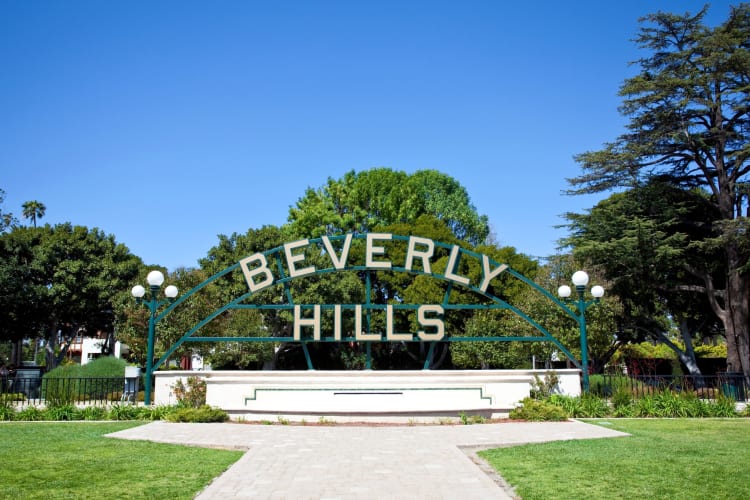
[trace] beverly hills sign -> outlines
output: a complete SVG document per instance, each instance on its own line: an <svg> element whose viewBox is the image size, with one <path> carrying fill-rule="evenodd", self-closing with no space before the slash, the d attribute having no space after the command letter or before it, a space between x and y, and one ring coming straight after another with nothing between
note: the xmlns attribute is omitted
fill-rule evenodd
<svg viewBox="0 0 750 500"><path fill-rule="evenodd" d="M258 292L274 285L322 272L351 270L364 271L399 271L426 275L471 289L481 294L486 294L492 281L509 268L506 264L495 265L486 255L468 252L457 245L448 245L418 236L398 236L387 233L369 233L364 236L364 253L361 261L353 261L351 249L354 234L330 238L326 236L313 240L304 239L284 244L274 252L285 265L274 270L269 264L268 256L270 252L256 253L240 260L239 264L251 294ZM293 341L349 340L362 341L415 341L435 342L442 340L446 334L444 320L447 301L442 304L377 305L369 304L369 288L366 304L333 304L293 305L294 328ZM414 334L394 331L394 313L400 309L416 309L417 321L421 328ZM363 327L364 319L371 311L385 309L385 334L366 331ZM470 277L459 274L459 262L463 256L479 260L482 278L474 283ZM443 275L432 270L437 246L449 248L448 261ZM324 252L331 267L317 268L306 261L306 252ZM404 262L393 262L386 250L387 243L402 245L405 252ZM345 311L354 315L354 335L345 339L342 335L343 315ZM326 337L322 336L321 321L323 310L333 315L333 331ZM337 251L334 242L342 241Z"/></svg>
<svg viewBox="0 0 750 500"><path fill-rule="evenodd" d="M558 370L564 394L580 394L579 376L583 373L583 389L588 389L588 366L585 354L579 364L569 349L533 318L495 292L501 288L495 280L519 282L533 289L578 322L581 333L581 353L586 353L585 309L594 301L584 301L581 292L573 308L515 270L482 254L423 237L378 233L345 235L297 240L245 257L202 282L150 317L150 340L156 323L180 306L190 307L192 298L225 279L245 281L248 289L231 287L235 295L194 324L147 370L146 379L186 342L209 343L296 343L301 347L308 370L303 377L297 371L156 372L156 404L170 403L175 377L200 376L207 380L207 403L243 415L305 414L311 411L318 414L431 413L483 410L499 416L528 394L530 385L541 372L508 370L431 371L438 346L446 342L549 342L580 370ZM286 312L293 321L292 328L280 328L271 335L222 336L215 333L201 334L203 327L230 310ZM461 310L503 310L514 314L536 330L537 334L502 332L480 336L466 336L454 331L446 331L446 315ZM381 282L372 279L375 272L418 275L442 282L431 290L440 290L443 299L430 304L373 301L371 295ZM308 285L324 286L326 282L314 279L317 274L345 272L342 282L353 277L364 282L364 300L353 304L304 304L297 300ZM365 356L364 371L316 371L308 344L320 342L362 342ZM374 342L421 342L427 345L422 370L385 371L372 374ZM460 303L466 291L477 294L480 300ZM417 332L396 331L406 325Z"/></svg>

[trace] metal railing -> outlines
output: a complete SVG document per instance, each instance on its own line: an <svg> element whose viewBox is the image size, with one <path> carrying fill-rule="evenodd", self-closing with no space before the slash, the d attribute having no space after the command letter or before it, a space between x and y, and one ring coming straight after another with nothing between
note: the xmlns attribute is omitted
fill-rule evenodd
<svg viewBox="0 0 750 500"><path fill-rule="evenodd" d="M667 390L680 393L690 393L702 399L716 399L720 397L728 397L737 401L746 401L750 393L746 379L742 373L726 373L717 375L643 375L636 376L614 375L599 375L592 377L590 389L592 393L609 398L618 391L625 391L637 398L647 395L652 395Z"/></svg>
<svg viewBox="0 0 750 500"><path fill-rule="evenodd" d="M115 403L130 402L135 402L138 392L138 378L108 377L52 378L11 378L0 379L0 404L7 404L22 408L26 406L45 406L71 404L88 406L93 405L107 406Z"/></svg>

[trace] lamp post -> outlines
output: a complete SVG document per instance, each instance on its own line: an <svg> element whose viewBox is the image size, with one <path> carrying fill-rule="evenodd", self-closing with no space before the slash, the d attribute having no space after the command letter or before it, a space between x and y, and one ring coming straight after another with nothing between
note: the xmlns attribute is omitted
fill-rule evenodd
<svg viewBox="0 0 750 500"><path fill-rule="evenodd" d="M167 286L164 290L165 299L160 300L158 297L159 290L164 281L164 275L159 271L156 270L149 272L146 279L150 290L150 295L148 299L143 298L146 291L144 287L140 285L134 286L131 291L132 296L136 299L136 303L145 305L150 310L148 327L147 350L145 381L145 387L144 402L147 406L151 404L152 373L153 367L155 327L157 322L156 315L158 308L174 301L179 292L176 286L172 285Z"/></svg>
<svg viewBox="0 0 750 500"><path fill-rule="evenodd" d="M588 356L587 333L585 313L588 307L595 303L598 303L604 294L604 288L598 285L592 287L590 292L594 300L586 301L584 297L585 288L589 281L589 277L587 273L583 271L576 271L572 277L572 281L575 287L577 294L577 300L569 299L571 295L571 289L568 285L563 285L558 288L558 294L561 298L576 304L577 311L574 315L579 325L581 350L581 366L583 374L583 390L586 394L589 390Z"/></svg>

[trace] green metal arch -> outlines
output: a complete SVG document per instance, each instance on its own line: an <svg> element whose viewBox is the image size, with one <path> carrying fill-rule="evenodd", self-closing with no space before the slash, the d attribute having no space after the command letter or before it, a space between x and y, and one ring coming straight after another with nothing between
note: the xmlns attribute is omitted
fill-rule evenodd
<svg viewBox="0 0 750 500"><path fill-rule="evenodd" d="M273 286L282 285L287 299L287 304L248 304L243 302L252 297L253 292L247 292L223 305L198 322L169 348L153 366L154 371L160 366L185 342L260 342L301 343L308 363L308 368L312 368L306 345L310 340L297 341L292 337L209 337L193 336L200 329L228 310L235 309L255 309L259 310L282 309L292 309L295 305L289 284L296 279L304 279L314 275L345 271L366 271L366 303L362 305L363 310L371 311L385 309L386 305L370 303L370 273L384 270L358 265L347 265L342 269L328 268L318 269L313 274L295 278L286 275L282 265L284 246L282 245L260 253L267 259L272 256L276 256L278 279L274 280ZM522 311L498 297L475 286L458 283L440 274L408 269L394 265L387 272L403 272L418 275L427 275L447 282L448 286L441 305L447 310L454 309L505 309L511 311L536 329L541 335L532 337L524 336L460 337L451 336L441 339L440 342L514 341L543 341L552 343L580 369L581 365L565 346L541 325ZM155 317L155 322L160 321L192 296L219 279L239 269L241 264L238 262L213 275L172 302ZM537 284L508 266L503 272L511 275L547 298L578 322L578 315L562 301ZM459 286L492 301L492 304L450 304L450 296L454 286ZM467 255L481 261L483 255L463 248L459 248L459 256ZM394 310L415 309L420 306L414 304L394 304ZM431 240L437 248L452 249L454 245ZM410 236L390 235L393 241L408 241ZM324 240L321 238L308 239L308 245L319 245ZM425 366L427 368L436 342L430 342L431 346ZM330 241L342 241L346 235L328 237ZM322 310L334 308L334 304L320 304ZM496 268L502 264L488 258L490 265ZM367 234L354 234L353 239L364 239ZM342 337L341 341L353 341L355 337ZM333 342L335 340L326 338L315 342ZM343 304L342 308L354 308L354 304ZM369 365L369 342L367 343Z"/></svg>

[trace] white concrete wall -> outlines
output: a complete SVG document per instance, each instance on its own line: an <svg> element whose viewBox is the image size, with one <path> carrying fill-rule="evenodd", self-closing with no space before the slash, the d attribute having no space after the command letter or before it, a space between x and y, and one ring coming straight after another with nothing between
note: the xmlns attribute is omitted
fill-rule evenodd
<svg viewBox="0 0 750 500"><path fill-rule="evenodd" d="M519 401L528 396L535 374L544 380L545 370L437 370L433 371L163 371L155 372L155 386L154 401L156 405L177 403L172 388L177 380L193 376L205 379L207 383L207 404L224 409L234 416L293 415L447 415L462 412L476 412L496 417L505 416ZM575 396L580 395L580 370L554 370L560 380L559 385L560 393Z"/></svg>

